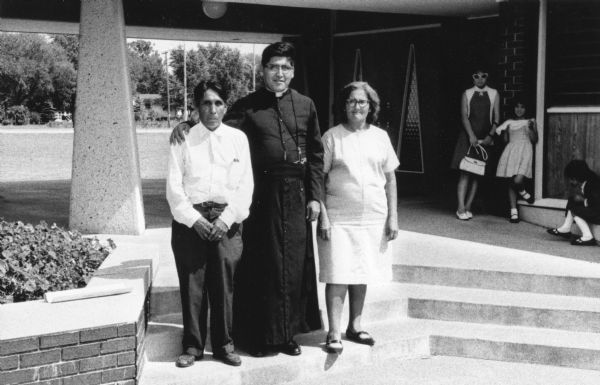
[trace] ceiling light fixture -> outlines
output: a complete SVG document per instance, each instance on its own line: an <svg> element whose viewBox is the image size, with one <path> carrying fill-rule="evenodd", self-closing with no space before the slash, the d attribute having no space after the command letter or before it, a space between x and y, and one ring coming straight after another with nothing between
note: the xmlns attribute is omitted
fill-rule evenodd
<svg viewBox="0 0 600 385"><path fill-rule="evenodd" d="M228 4L226 2L206 1L202 1L202 8L204 12L209 18L213 19L217 19L222 17L226 13Z"/></svg>

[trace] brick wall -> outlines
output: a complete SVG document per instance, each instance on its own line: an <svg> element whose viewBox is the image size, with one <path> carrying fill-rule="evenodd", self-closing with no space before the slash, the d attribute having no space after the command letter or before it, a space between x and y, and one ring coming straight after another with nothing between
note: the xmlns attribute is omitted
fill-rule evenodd
<svg viewBox="0 0 600 385"><path fill-rule="evenodd" d="M535 94L537 63L537 2L522 0L512 0L500 3L500 38L499 61L498 65L500 77L500 91L502 98L501 108L504 118L511 116L514 101L518 98L523 100L526 104L529 115L535 112Z"/></svg>
<svg viewBox="0 0 600 385"><path fill-rule="evenodd" d="M79 384L84 385L106 384L134 385L141 369L146 323L146 309L142 310L136 323L113 325L55 334L0 341L0 385L20 384L71 385Z"/></svg>

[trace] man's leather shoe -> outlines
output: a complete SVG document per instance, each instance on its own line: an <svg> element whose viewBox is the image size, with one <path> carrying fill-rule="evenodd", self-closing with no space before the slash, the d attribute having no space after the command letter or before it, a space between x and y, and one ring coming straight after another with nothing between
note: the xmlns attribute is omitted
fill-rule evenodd
<svg viewBox="0 0 600 385"><path fill-rule="evenodd" d="M176 361L176 366L182 368L188 367L193 365L195 361L199 360L203 358L203 355L197 356L185 353L180 355Z"/></svg>
<svg viewBox="0 0 600 385"><path fill-rule="evenodd" d="M301 354L301 349L299 345L292 339L286 343L279 346L279 351L282 353L293 356L296 356Z"/></svg>
<svg viewBox="0 0 600 385"><path fill-rule="evenodd" d="M228 365L235 366L240 366L242 362L240 356L237 354L233 352L229 353L226 352L222 353L213 353L213 358L214 358Z"/></svg>

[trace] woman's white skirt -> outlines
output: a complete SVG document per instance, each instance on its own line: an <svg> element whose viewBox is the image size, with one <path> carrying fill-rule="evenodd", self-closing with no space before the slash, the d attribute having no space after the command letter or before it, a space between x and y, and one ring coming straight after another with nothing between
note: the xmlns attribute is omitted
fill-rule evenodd
<svg viewBox="0 0 600 385"><path fill-rule="evenodd" d="M319 271L319 282L337 284L370 284L392 281L392 246L385 234L385 222L374 224L331 224L331 238L326 241L318 237L318 246L320 273Z"/></svg>

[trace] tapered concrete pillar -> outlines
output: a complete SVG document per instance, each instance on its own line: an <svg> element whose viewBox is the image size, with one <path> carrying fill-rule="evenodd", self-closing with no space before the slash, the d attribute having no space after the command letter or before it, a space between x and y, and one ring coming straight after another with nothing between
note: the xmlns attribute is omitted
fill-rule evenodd
<svg viewBox="0 0 600 385"><path fill-rule="evenodd" d="M141 234L145 227L138 156L130 88L122 0L81 0L80 34L72 177L70 201L70 228L87 233Z"/></svg>

